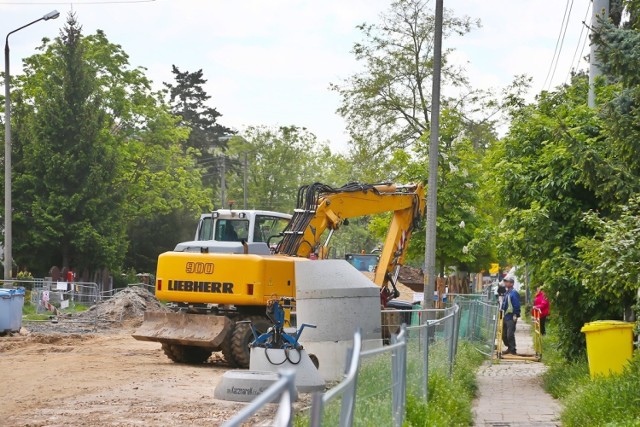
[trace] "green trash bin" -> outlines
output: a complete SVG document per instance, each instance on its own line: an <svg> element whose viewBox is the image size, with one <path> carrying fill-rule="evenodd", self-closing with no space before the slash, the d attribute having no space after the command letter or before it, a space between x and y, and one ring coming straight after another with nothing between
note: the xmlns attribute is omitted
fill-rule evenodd
<svg viewBox="0 0 640 427"><path fill-rule="evenodd" d="M632 357L633 349L633 328L634 324L620 321L606 320L601 320L587 323L582 327L581 332L585 333L588 361L591 379L599 375L607 376L613 373L620 373Z"/></svg>

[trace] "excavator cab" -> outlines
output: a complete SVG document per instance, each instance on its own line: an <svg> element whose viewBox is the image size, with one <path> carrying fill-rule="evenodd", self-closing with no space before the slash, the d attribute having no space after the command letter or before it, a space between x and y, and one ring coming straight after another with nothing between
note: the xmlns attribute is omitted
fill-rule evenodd
<svg viewBox="0 0 640 427"><path fill-rule="evenodd" d="M380 259L380 254L354 254L350 253L345 255L345 259L353 266L360 271L367 272L375 272Z"/></svg>

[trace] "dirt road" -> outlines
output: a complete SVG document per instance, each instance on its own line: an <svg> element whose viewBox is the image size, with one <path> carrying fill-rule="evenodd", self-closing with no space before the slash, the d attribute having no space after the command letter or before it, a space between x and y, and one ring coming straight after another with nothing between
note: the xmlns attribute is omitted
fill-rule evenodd
<svg viewBox="0 0 640 427"><path fill-rule="evenodd" d="M165 357L158 343L139 342L130 337L130 331L122 331L116 334L84 335L34 334L27 336L0 338L0 371L3 385L0 389L0 424L10 426L128 426L219 425L238 411L245 404L213 399L214 388L227 368L213 363L197 366L175 364Z"/></svg>
<svg viewBox="0 0 640 427"><path fill-rule="evenodd" d="M130 336L142 320L143 309L155 304L152 298L137 292L124 292L87 315L98 313L100 321L97 333L87 333L87 328L81 333L69 333L79 328L70 320L62 319L58 324L37 324L23 323L22 334L0 337L0 426L216 426L229 419L246 404L214 399L214 389L228 368L219 354L215 353L206 364L197 366L173 363L165 356L159 343L137 341ZM268 409L254 417L245 425L259 425L267 419L272 420L277 407L269 405Z"/></svg>

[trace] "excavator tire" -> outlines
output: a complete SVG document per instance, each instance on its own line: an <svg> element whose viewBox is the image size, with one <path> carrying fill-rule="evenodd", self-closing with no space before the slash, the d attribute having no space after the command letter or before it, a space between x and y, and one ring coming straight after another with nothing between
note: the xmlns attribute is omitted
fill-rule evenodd
<svg viewBox="0 0 640 427"><path fill-rule="evenodd" d="M237 368L238 364L233 354L232 343L232 338L235 324L229 330L227 335L223 341L220 346L220 350L223 355L225 360L230 368Z"/></svg>
<svg viewBox="0 0 640 427"><path fill-rule="evenodd" d="M162 348L166 356L170 358L174 362L178 363L197 364L201 364L207 361L212 354L212 350L203 347L172 344L166 343L162 343Z"/></svg>
<svg viewBox="0 0 640 427"><path fill-rule="evenodd" d="M265 316L253 315L255 316L248 316L239 320L246 321L251 321L251 323L236 323L233 331L231 343L232 357L240 368L249 368L250 354L250 350L249 345L254 339L253 333L251 327L252 323L257 330L258 336L263 333L266 332L269 327L273 326L272 322Z"/></svg>

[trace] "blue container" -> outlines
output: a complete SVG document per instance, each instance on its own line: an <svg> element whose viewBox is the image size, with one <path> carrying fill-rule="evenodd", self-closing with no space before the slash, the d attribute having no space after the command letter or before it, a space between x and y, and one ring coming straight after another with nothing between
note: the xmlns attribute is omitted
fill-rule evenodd
<svg viewBox="0 0 640 427"><path fill-rule="evenodd" d="M17 332L21 329L22 319L22 308L24 304L25 291L23 287L18 289L0 289L0 333L13 332Z"/></svg>

